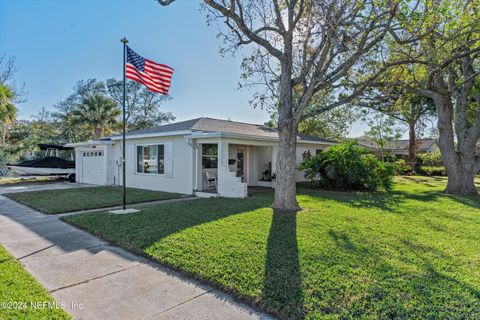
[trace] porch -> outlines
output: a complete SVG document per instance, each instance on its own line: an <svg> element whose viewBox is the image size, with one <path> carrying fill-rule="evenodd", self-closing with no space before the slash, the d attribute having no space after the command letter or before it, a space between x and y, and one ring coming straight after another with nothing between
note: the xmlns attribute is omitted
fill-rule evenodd
<svg viewBox="0 0 480 320"><path fill-rule="evenodd" d="M199 140L196 145L196 160L194 173L196 171L195 192L196 195L206 197L222 196L229 197L246 197L249 193L249 187L270 188L274 187L274 177L276 157L276 144L260 143L256 144L251 141L203 141Z"/></svg>

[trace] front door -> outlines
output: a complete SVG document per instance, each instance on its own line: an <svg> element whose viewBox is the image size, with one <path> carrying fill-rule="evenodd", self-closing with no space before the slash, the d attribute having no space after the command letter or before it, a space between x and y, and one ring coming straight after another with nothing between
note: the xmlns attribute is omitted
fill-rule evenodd
<svg viewBox="0 0 480 320"><path fill-rule="evenodd" d="M237 147L236 152L236 175L237 177L241 177L241 181L244 182L245 182L245 148L243 147Z"/></svg>

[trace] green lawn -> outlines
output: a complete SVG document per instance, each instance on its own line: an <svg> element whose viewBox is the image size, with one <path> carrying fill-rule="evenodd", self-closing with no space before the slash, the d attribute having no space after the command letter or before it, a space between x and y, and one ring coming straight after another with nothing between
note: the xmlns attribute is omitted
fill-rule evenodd
<svg viewBox="0 0 480 320"><path fill-rule="evenodd" d="M78 188L55 190L48 190L14 193L4 194L9 198L33 208L48 214L53 214L83 210L121 205L123 200L122 187L110 186L105 187L98 187ZM182 196L179 194L139 189L127 188L127 203L131 204L136 203L177 198Z"/></svg>
<svg viewBox="0 0 480 320"><path fill-rule="evenodd" d="M20 263L16 260L0 245L0 319L30 319L34 320L41 319L71 319L69 315L58 306L54 305L54 300L42 286L28 273L23 268ZM35 309L31 302L43 307ZM41 305L44 301L46 305Z"/></svg>
<svg viewBox="0 0 480 320"><path fill-rule="evenodd" d="M107 213L86 214L67 217L63 219L135 252L144 254L164 264L206 281L282 318L305 319L349 319L354 318L377 319L468 319L480 319L480 200L474 198L445 196L440 191L445 185L445 178L403 177L396 179L395 191L391 193L338 193L300 189L298 199L304 210L292 215L273 213L269 207L272 202L272 193L259 194L247 199L202 199L193 201L144 207L140 213L129 215L114 215Z"/></svg>

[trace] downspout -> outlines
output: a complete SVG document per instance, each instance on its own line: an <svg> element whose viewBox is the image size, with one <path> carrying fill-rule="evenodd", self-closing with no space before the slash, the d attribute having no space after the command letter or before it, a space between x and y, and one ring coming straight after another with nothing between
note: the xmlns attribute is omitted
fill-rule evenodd
<svg viewBox="0 0 480 320"><path fill-rule="evenodd" d="M187 144L192 147L195 151L194 168L194 190L197 191L198 189L198 162L198 148L193 142L193 138L189 137L187 137Z"/></svg>

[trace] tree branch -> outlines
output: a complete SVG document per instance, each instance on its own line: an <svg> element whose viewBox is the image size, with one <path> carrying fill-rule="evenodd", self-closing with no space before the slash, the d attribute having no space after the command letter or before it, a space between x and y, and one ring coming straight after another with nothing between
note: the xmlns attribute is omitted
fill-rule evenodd
<svg viewBox="0 0 480 320"><path fill-rule="evenodd" d="M213 0L203 0L207 5L221 13L224 16L232 19L235 24L251 42L254 42L266 49L268 52L281 61L283 60L283 55L281 51L276 48L267 40L261 37L253 30L248 27L243 19L237 14L231 10L232 8L228 8L218 3ZM237 4L239 10L242 10L241 6Z"/></svg>

